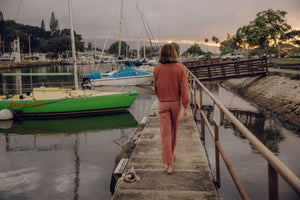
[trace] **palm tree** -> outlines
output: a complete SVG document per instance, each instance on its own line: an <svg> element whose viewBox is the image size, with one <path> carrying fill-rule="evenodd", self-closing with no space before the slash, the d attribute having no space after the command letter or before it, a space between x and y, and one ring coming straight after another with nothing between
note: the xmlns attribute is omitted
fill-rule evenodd
<svg viewBox="0 0 300 200"><path fill-rule="evenodd" d="M214 36L212 37L212 41L213 41L217 44L220 42L218 38Z"/></svg>
<svg viewBox="0 0 300 200"><path fill-rule="evenodd" d="M207 38L204 40L206 44L207 43L208 43L209 40ZM207 46L207 53L208 51L208 44Z"/></svg>

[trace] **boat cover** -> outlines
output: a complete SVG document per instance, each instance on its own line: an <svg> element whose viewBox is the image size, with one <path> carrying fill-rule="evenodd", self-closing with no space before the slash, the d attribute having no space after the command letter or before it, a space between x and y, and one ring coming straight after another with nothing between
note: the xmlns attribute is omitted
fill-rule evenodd
<svg viewBox="0 0 300 200"><path fill-rule="evenodd" d="M96 79L101 79L101 74L98 72L94 72L90 74L89 73L88 78L89 80Z"/></svg>
<svg viewBox="0 0 300 200"><path fill-rule="evenodd" d="M131 67L127 67L129 68L126 68L122 70L120 70L107 77L108 78L115 78L124 77L139 76L148 75L152 74L152 73L137 69L138 68Z"/></svg>
<svg viewBox="0 0 300 200"><path fill-rule="evenodd" d="M102 78L104 79L108 78L112 78L129 77L136 76L151 75L152 73L137 69L138 68L131 67L127 67L129 68L126 68L122 70L120 70L116 72L109 76L105 77ZM90 74L89 76L89 80L94 79L101 79L101 76L100 73L100 77L98 78L95 77L94 74L99 72L93 72L95 73ZM96 76L97 75L98 75L97 73Z"/></svg>

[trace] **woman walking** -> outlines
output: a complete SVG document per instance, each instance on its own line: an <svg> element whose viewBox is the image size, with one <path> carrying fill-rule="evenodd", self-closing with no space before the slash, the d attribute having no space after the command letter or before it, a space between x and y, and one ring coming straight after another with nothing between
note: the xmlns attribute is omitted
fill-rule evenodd
<svg viewBox="0 0 300 200"><path fill-rule="evenodd" d="M173 174L173 169L172 164L175 158L174 152L176 144L178 127L181 110L181 103L184 108L183 116L183 120L186 121L188 117L187 113L187 109L189 102L188 86L187 77L186 71L184 66L178 63L178 59L176 51L172 44L166 44L162 47L159 59L159 65L155 67L153 72L154 82L154 89L159 101L159 107L160 127L161 137L162 159L163 163L168 165L166 170L168 174Z"/></svg>

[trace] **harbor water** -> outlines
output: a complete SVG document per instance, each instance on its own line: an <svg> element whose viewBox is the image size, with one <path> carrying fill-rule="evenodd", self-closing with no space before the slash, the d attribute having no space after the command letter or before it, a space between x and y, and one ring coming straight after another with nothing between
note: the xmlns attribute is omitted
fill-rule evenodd
<svg viewBox="0 0 300 200"><path fill-rule="evenodd" d="M284 124L282 124L274 117L272 113L252 103L233 93L229 90L215 83L205 83L206 86L216 98L232 112L247 128L289 168L300 178L300 133L293 132L284 128ZM219 128L219 140L235 171L246 191L250 199L261 200L268 199L268 163L255 148L240 132L231 122L226 116L221 115L221 120ZM220 199L226 200L241 199L241 198L223 161L220 155L221 165L221 186L219 190ZM279 175L279 195L280 199L284 199L295 200L300 197L287 185L283 179ZM205 131L206 135L205 145L213 173L215 177L215 148L207 127ZM213 128L213 112L214 106L211 100L204 94L204 110ZM200 121L198 125L200 129Z"/></svg>
<svg viewBox="0 0 300 200"><path fill-rule="evenodd" d="M110 181L116 154L121 150L122 143L130 138L136 130L138 125L149 115L155 96L152 87L127 87L111 88L105 87L98 90L127 90L140 92L139 96L127 113L79 118L39 120L24 120L18 119L7 121L0 121L0 199L8 200L39 199L101 199L105 200L110 199ZM299 134L288 130L266 111L247 101L216 83L207 83L206 85L214 95L274 153L300 178L300 141ZM219 129L220 141L236 172L251 199L262 200L268 198L268 186L267 163L264 159L230 122L226 117L223 117ZM40 77L22 77L22 91L29 91L34 87L74 87L74 76L44 76ZM221 187L219 191L220 199L228 200L241 199L223 162L221 162ZM20 72L24 73L35 72L62 72L73 72L72 66L47 66L45 67L4 70L0 72ZM101 64L97 65L78 65L79 81L85 75L95 71L106 72L112 68L112 64ZM298 195L279 177L280 199L299 199ZM214 145L206 128L206 137L205 144L213 174L215 170L214 151ZM2 94L4 85L11 94L19 88L15 87L16 77L1 78ZM205 111L210 122L213 123L213 103L205 96Z"/></svg>

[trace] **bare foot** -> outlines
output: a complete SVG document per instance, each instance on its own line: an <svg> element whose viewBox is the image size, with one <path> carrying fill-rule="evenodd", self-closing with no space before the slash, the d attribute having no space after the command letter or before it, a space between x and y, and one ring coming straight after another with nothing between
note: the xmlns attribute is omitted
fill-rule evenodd
<svg viewBox="0 0 300 200"><path fill-rule="evenodd" d="M171 175L173 172L172 164L168 164L167 170L166 170L168 175Z"/></svg>

